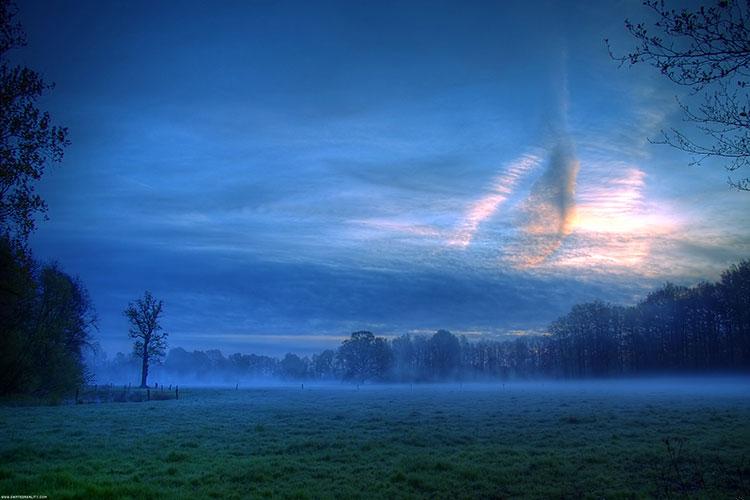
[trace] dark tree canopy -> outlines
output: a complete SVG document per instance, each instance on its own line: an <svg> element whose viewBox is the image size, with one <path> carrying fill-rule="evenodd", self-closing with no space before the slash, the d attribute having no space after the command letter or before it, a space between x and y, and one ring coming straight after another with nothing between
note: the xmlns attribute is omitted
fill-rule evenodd
<svg viewBox="0 0 750 500"><path fill-rule="evenodd" d="M459 341L451 332L444 330L438 330L430 339L430 351L431 365L436 376L440 381L454 377L459 367L460 359L460 346Z"/></svg>
<svg viewBox="0 0 750 500"><path fill-rule="evenodd" d="M130 322L129 337L134 340L134 355L142 359L141 387L147 387L147 379L151 362L160 360L164 356L167 345L166 340L168 334L162 330L159 320L163 310L163 302L154 298L150 292L146 291L143 297L129 304L124 313Z"/></svg>
<svg viewBox="0 0 750 500"><path fill-rule="evenodd" d="M296 354L291 353L287 353L284 358L280 362L280 368L281 376L286 379L303 379L307 377L308 373L308 366L306 362Z"/></svg>
<svg viewBox="0 0 750 500"><path fill-rule="evenodd" d="M750 190L750 176L747 172L750 162L750 97L748 93L748 81L750 71L750 0L719 0L709 5L693 9L668 7L663 0L647 0L643 3L653 14L653 21L636 23L626 20L625 25L638 44L629 54L613 57L622 64L646 63L653 66L674 83L691 88L693 95L700 95L700 100L695 104L680 102L685 122L693 126L684 130L673 129L662 132L662 139L653 142L669 145L694 155L693 164L698 164L709 158L719 158L730 172L740 171L737 176L730 176L730 185L742 190Z"/></svg>
<svg viewBox="0 0 750 500"><path fill-rule="evenodd" d="M0 394L23 394L58 397L84 383L86 379L82 352L91 342L90 334L96 325L96 317L86 289L80 281L63 272L55 265L40 266L25 252L6 238L0 238L0 324L2 328L0 339Z"/></svg>
<svg viewBox="0 0 750 500"><path fill-rule="evenodd" d="M359 331L351 334L350 339L345 340L339 350L339 355L344 371L343 377L348 380L363 382L369 380L375 380L382 379L386 372L390 361L390 354L386 340L368 331Z"/></svg>
<svg viewBox="0 0 750 500"><path fill-rule="evenodd" d="M35 191L35 184L41 177L48 162L61 162L65 147L69 145L67 128L54 126L48 113L37 108L37 100L54 85L45 82L40 74L28 68L11 64L7 58L9 51L26 45L25 34L15 20L16 6L8 0L0 0L0 229L2 233L11 236L18 242L25 242L28 236L36 228L35 215L45 213L47 209L46 203Z"/></svg>

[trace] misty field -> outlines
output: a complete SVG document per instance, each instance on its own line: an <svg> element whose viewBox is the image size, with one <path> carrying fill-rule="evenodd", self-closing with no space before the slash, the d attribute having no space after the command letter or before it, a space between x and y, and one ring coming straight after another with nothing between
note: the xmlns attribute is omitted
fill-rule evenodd
<svg viewBox="0 0 750 500"><path fill-rule="evenodd" d="M0 494L60 497L222 497L236 498L255 497L587 497L592 498L692 496L726 498L746 497L750 486L750 401L747 381L732 384L632 385L623 383L569 384L519 384L376 387L298 385L247 389L184 389L179 400L38 407L0 407Z"/></svg>

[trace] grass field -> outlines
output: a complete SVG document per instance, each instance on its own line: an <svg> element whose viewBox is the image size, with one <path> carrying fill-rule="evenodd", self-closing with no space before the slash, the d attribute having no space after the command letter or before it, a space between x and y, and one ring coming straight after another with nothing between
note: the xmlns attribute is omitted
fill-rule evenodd
<svg viewBox="0 0 750 500"><path fill-rule="evenodd" d="M552 498L694 497L747 498L750 484L750 383L736 382L711 386L689 383L677 387L618 384L512 384L489 386L324 387L311 385L246 389L181 389L181 400L40 407L0 407L0 495L47 495L51 498L78 497L186 498L309 497L521 497Z"/></svg>

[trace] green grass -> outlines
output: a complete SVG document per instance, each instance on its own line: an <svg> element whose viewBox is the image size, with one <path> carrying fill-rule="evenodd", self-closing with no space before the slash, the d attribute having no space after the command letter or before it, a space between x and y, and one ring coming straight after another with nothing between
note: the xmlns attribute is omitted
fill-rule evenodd
<svg viewBox="0 0 750 500"><path fill-rule="evenodd" d="M40 407L0 407L0 494L47 495L51 498L162 498L333 497L436 498L501 497L570 498L693 497L746 498L750 484L750 400L737 393L697 395L618 391L614 393L586 389L566 390L515 385L507 388L443 387L388 388L306 387L241 390L181 389L181 400ZM673 450L685 439L680 455L671 458L663 439L668 437Z"/></svg>

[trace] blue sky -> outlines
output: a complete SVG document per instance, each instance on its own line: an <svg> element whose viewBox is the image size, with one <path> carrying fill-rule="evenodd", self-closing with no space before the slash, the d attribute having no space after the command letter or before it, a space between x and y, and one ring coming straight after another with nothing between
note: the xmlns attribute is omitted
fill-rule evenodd
<svg viewBox="0 0 750 500"><path fill-rule="evenodd" d="M722 268L750 254L750 229L745 222L750 195L729 190L722 166L688 167L690 157L647 141L681 120L674 87L649 68L620 68L609 58L603 39L610 38L616 51L632 46L622 21L645 15L638 2L43 2L22 2L20 16L31 43L14 57L40 71L57 86L43 103L58 122L69 127L72 143L61 166L49 170L39 188L49 205L50 220L41 224L31 243L38 256L56 261L87 284L100 318L99 340L107 351L128 350L124 307L147 288L166 302L164 321L172 346L246 352L310 352L335 345L352 330L367 329L387 335L448 329L475 337L539 332L574 303L598 298L628 304L667 279L686 284L717 277Z"/></svg>

